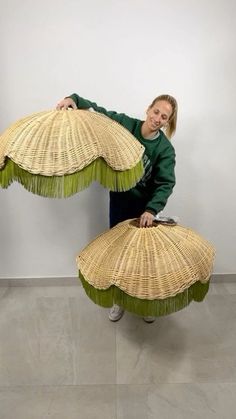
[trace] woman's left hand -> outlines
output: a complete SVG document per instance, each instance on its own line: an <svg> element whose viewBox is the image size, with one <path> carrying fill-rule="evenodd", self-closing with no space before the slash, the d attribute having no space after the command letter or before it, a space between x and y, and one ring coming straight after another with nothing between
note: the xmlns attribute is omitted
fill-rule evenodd
<svg viewBox="0 0 236 419"><path fill-rule="evenodd" d="M153 222L155 218L155 216L151 213L146 211L141 215L140 220L140 227L151 227Z"/></svg>

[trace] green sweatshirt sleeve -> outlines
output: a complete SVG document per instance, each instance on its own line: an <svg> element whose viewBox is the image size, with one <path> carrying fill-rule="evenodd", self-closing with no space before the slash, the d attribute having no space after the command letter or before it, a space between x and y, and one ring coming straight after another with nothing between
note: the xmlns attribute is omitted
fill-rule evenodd
<svg viewBox="0 0 236 419"><path fill-rule="evenodd" d="M78 109L87 109L91 108L97 112L101 113L114 120L119 123L127 129L132 133L136 125L137 121L136 119L130 117L123 113L118 113L114 111L108 111L104 108L89 100L85 99L81 97L78 94L74 93L73 94L69 96L75 103Z"/></svg>
<svg viewBox="0 0 236 419"><path fill-rule="evenodd" d="M146 205L146 210L154 214L156 214L164 209L168 199L172 192L173 188L175 185L175 151L173 146L169 142L169 145L161 154L154 167L152 179L153 179L150 194L150 199Z"/></svg>

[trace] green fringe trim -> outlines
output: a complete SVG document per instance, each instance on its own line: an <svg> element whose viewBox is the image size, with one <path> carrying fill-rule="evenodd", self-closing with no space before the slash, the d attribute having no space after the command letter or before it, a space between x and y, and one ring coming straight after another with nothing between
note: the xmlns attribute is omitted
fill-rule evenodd
<svg viewBox="0 0 236 419"><path fill-rule="evenodd" d="M199 302L203 301L209 289L209 281L203 284L198 281L181 293L177 294L176 296L163 299L150 300L137 298L130 296L115 286L114 285L105 290L99 290L95 288L86 281L81 272L79 272L79 277L82 283L84 289L87 295L94 303L104 307L110 307L114 304L117 304L128 311L141 316L153 316L157 317L171 314L180 310L189 305L192 300Z"/></svg>
<svg viewBox="0 0 236 419"><path fill-rule="evenodd" d="M40 196L55 198L63 198L68 197L88 187L93 181L97 181L106 188L110 189L112 191L125 191L135 186L142 176L144 171L142 160L138 162L136 166L131 169L123 171L116 171L106 164L105 159L99 158L80 171L71 174L60 176L45 176L38 174L32 174L20 167L10 159L7 159L5 166L0 171L0 186L3 188L7 188L13 181L17 181L25 187L29 191Z"/></svg>

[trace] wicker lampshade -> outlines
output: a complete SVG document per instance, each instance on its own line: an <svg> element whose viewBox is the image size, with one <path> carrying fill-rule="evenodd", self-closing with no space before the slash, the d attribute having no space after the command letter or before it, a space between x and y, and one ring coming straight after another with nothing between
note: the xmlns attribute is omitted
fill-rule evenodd
<svg viewBox="0 0 236 419"><path fill-rule="evenodd" d="M98 304L109 307L115 302L128 310L143 315L158 315L167 314L185 307L193 299L202 300L207 292L213 263L214 249L206 240L189 228L178 225L172 226L156 222L151 228L140 228L137 220L129 220L121 223L97 237L77 257L77 263L84 288L91 299Z"/></svg>
<svg viewBox="0 0 236 419"><path fill-rule="evenodd" d="M142 157L144 148L129 131L116 122L101 114L84 110L57 111L57 110L36 113L21 119L7 129L0 138L0 185L5 188L14 180L18 181L29 190L40 195L46 196L61 197L69 196L88 186L93 181L99 181L103 186L116 191L126 191L135 185L141 177L143 173Z"/></svg>

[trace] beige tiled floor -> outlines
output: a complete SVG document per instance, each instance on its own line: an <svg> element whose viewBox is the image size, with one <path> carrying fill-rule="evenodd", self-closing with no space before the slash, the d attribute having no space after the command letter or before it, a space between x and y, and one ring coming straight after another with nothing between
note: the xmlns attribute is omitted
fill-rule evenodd
<svg viewBox="0 0 236 419"><path fill-rule="evenodd" d="M173 419L235 419L236 401L236 283L213 283L204 303L191 303L189 307L175 314L158 319L155 323L148 325L139 318L126 313L119 323L109 323L106 310L95 305L86 297L81 286L46 286L0 287L0 419Z"/></svg>

